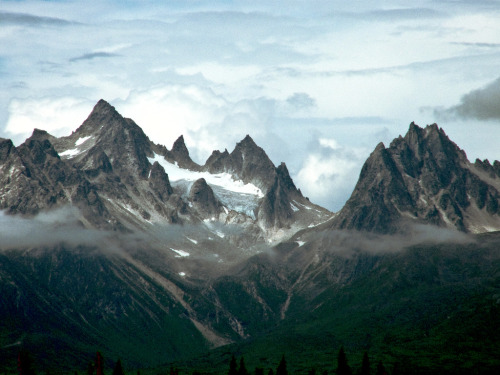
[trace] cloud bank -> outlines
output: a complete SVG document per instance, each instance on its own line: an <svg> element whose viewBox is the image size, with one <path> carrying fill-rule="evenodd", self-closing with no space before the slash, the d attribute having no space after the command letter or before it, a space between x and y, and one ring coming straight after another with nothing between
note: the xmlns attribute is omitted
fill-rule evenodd
<svg viewBox="0 0 500 375"><path fill-rule="evenodd" d="M437 117L445 119L451 117L455 117L463 119L490 120L500 120L500 77L484 87L472 91L462 96L460 100L460 104L447 109L436 109L435 112Z"/></svg>

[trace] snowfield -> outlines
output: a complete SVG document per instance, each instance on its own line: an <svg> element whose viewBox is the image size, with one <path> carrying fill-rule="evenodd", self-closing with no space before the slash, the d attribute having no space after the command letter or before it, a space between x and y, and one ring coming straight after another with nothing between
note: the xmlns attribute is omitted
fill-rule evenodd
<svg viewBox="0 0 500 375"><path fill-rule="evenodd" d="M163 167L169 178L170 183L174 186L180 187L188 193L193 182L201 178L204 178L213 191L218 200L222 203L227 215L228 213L227 208L244 214L255 219L255 209L258 207L259 201L264 195L261 189L250 183L245 184L242 180L234 180L231 174L227 173L212 174L208 172L197 172L181 168L176 164L171 163L165 160L162 156L155 154L154 158L147 158L152 165L156 161Z"/></svg>
<svg viewBox="0 0 500 375"><path fill-rule="evenodd" d="M164 169L168 176L171 183L180 180L195 181L203 177L209 185L216 185L232 192L255 195L261 199L264 195L260 188L250 183L246 184L240 180L234 180L231 174L227 173L212 174L208 172L198 172L180 168L177 164L173 164L165 160L162 156L155 154L154 158L148 158L149 162L152 164L157 161Z"/></svg>

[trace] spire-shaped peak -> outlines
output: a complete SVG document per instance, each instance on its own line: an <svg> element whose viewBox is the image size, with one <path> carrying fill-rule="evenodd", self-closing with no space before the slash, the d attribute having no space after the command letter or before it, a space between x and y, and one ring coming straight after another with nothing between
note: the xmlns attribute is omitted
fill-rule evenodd
<svg viewBox="0 0 500 375"><path fill-rule="evenodd" d="M243 142L250 142L254 143L254 142L250 135L248 133L242 141Z"/></svg>
<svg viewBox="0 0 500 375"><path fill-rule="evenodd" d="M237 148L240 147L238 148L250 149L258 147L257 145L251 137L247 134L244 139L237 144Z"/></svg>
<svg viewBox="0 0 500 375"><path fill-rule="evenodd" d="M189 157L189 152L185 144L184 138L182 134L174 143L172 148L172 152L178 154L176 153L187 154Z"/></svg>
<svg viewBox="0 0 500 375"><path fill-rule="evenodd" d="M103 127L107 128L111 127L120 126L127 126L126 120L116 111L115 107L111 106L109 103L102 99L97 102L90 114L87 118L82 124L75 132L82 136L86 136L90 135L98 130Z"/></svg>
<svg viewBox="0 0 500 375"><path fill-rule="evenodd" d="M106 101L104 99L100 99L94 107L92 112L97 112L112 111L116 111L114 107Z"/></svg>
<svg viewBox="0 0 500 375"><path fill-rule="evenodd" d="M14 144L13 144L12 140L3 138L0 137L0 163L1 163L7 159L7 158L15 148Z"/></svg>
<svg viewBox="0 0 500 375"><path fill-rule="evenodd" d="M186 146L183 135L181 135L174 143L170 154L174 161L176 161L180 167L189 169L193 170L197 170L201 167L199 165L192 161L187 147Z"/></svg>
<svg viewBox="0 0 500 375"><path fill-rule="evenodd" d="M47 131L36 128L34 128L32 135L26 140L37 140L42 141L48 139L49 141L53 141L55 138L54 136L50 135Z"/></svg>
<svg viewBox="0 0 500 375"><path fill-rule="evenodd" d="M383 142L379 142L376 147L373 153L383 151L381 150L385 150L385 146Z"/></svg>
<svg viewBox="0 0 500 375"><path fill-rule="evenodd" d="M281 163L276 169L278 179L280 179L282 186L286 188L288 192L295 192L300 194L297 189L291 177L290 176L288 169L285 163L281 161Z"/></svg>
<svg viewBox="0 0 500 375"><path fill-rule="evenodd" d="M411 122L409 127L408 134L419 134L421 133L423 129L414 122Z"/></svg>

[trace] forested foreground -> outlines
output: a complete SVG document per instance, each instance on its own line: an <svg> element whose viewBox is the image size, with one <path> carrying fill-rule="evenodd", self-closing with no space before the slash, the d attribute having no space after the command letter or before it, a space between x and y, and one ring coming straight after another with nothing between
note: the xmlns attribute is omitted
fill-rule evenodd
<svg viewBox="0 0 500 375"><path fill-rule="evenodd" d="M39 371L31 353L24 350L19 351L17 358L17 375L53 375L57 374L82 375L202 375L286 375L302 374L307 375L378 375L455 374L499 375L500 371L500 366L484 368L470 368L466 371L460 368L453 371L447 370L439 371L420 368L409 368L408 364L396 362L388 366L381 361L371 357L368 352L364 352L360 366L351 366L343 346L339 350L337 356L332 361L331 369L319 369L313 366L307 371L290 371L285 354L275 368L271 367L267 368L259 367L247 368L244 356L237 358L233 353L225 371L190 369L185 368L181 370L173 365L168 365L155 369L125 369L120 358L116 362L106 361L101 353L97 352L92 360L88 362L86 369L77 369L72 372L58 370L57 360L51 369ZM314 358L311 358L311 363L314 363ZM4 371L5 375L9 373Z"/></svg>

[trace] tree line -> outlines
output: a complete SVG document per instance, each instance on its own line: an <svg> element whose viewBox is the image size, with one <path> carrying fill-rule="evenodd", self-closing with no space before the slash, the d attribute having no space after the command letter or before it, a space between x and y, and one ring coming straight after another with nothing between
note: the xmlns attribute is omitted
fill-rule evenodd
<svg viewBox="0 0 500 375"><path fill-rule="evenodd" d="M337 375L400 375L406 371L401 371L397 363L395 364L390 374L380 360L375 367L375 372L372 371L372 366L367 352L364 352L361 367L355 371L350 366L345 352L344 347L340 347L337 357L337 367L332 373ZM270 368L266 373L264 369L259 367L255 368L253 374L250 373L245 364L245 360L243 356L239 359L239 364L234 354L233 354L229 363L229 370L223 375L289 375L285 355L283 355L276 369ZM24 350L18 352L17 363L18 375L36 375L33 361L29 353ZM96 352L94 360L89 362L87 368L85 375L105 375L104 370L104 360L101 352ZM125 375L125 373L120 359L118 359L113 368L112 375ZM179 369L170 367L169 375L179 375ZM316 369L312 368L307 373L307 375L316 375ZM205 375L198 371L194 371L191 375ZM324 370L321 375L329 375L329 371ZM74 375L79 375L75 370ZM50 374L46 370L45 375ZM140 371L137 371L137 375L140 375Z"/></svg>
<svg viewBox="0 0 500 375"><path fill-rule="evenodd" d="M370 360L367 352L364 352L361 368L354 372L352 368L349 366L347 357L343 346L339 350L337 358L337 367L334 371L336 375L389 375L389 374L381 360L378 362L376 368L376 372L372 374ZM236 357L233 355L231 359L227 375L251 375L246 368L243 355L240 359L238 368ZM268 370L267 375L289 375L286 362L285 355L283 355L275 371L271 368ZM264 368L255 368L254 375L264 375ZM401 375L396 364L392 370L392 375ZM307 375L316 375L316 369L313 368L309 370ZM325 370L321 375L328 375L328 371Z"/></svg>

